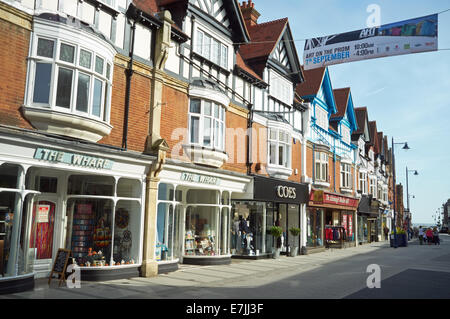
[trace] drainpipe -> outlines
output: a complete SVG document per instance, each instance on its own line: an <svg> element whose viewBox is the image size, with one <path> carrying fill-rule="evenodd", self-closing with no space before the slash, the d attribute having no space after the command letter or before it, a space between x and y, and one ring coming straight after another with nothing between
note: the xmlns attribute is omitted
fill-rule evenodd
<svg viewBox="0 0 450 319"><path fill-rule="evenodd" d="M123 137L122 148L126 150L127 149L128 127L129 110L130 98L131 82L131 78L134 72L133 69L133 63L135 36L136 24L141 18L141 14L139 11L139 15L133 21L131 28L131 46L129 52L130 61L126 70L126 84L125 105L124 124L123 133Z"/></svg>
<svg viewBox="0 0 450 319"><path fill-rule="evenodd" d="M246 162L247 170L247 175L251 175L251 168L253 164L250 157L251 153L252 142L252 138L253 134L252 135L253 115L253 104L249 103L248 106L249 111L247 125L247 158Z"/></svg>

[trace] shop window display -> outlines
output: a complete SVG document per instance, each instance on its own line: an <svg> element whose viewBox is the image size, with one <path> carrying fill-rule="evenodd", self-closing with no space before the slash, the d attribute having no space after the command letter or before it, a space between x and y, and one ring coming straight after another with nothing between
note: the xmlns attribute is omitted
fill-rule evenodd
<svg viewBox="0 0 450 319"><path fill-rule="evenodd" d="M231 251L233 255L258 255L261 253L265 253L265 230L266 228L264 223L265 213L265 203L261 202L233 202L232 213L233 218L230 225L231 231Z"/></svg>
<svg viewBox="0 0 450 319"><path fill-rule="evenodd" d="M218 218L219 214L218 213L219 208L214 207L190 206L186 209L185 240L185 255L190 256L192 255L197 256L216 256L220 254L217 249Z"/></svg>
<svg viewBox="0 0 450 319"><path fill-rule="evenodd" d="M114 234L113 239L114 239L113 256L113 265L128 264L133 264L137 262L139 254L139 238L138 236L139 232L141 204L135 201L120 200L117 204L115 212Z"/></svg>
<svg viewBox="0 0 450 319"><path fill-rule="evenodd" d="M306 218L307 220L307 247L319 247L324 245L323 238L324 227L323 224L323 210L319 209L308 209Z"/></svg>

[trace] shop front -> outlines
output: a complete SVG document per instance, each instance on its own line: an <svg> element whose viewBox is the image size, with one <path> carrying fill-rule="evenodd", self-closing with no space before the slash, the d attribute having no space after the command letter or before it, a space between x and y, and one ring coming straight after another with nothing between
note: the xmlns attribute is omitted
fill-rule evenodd
<svg viewBox="0 0 450 319"><path fill-rule="evenodd" d="M200 169L196 166L185 164L175 165L169 162L164 167L159 176L160 180L158 189L156 247L156 259L158 263L158 273L164 273L178 269L178 263L203 265L226 264L231 263L231 240L230 229L232 221L231 212L231 196L236 193L240 194L244 193L252 179L245 175L209 168Z"/></svg>
<svg viewBox="0 0 450 319"><path fill-rule="evenodd" d="M0 288L1 292L33 286L34 278L48 277L58 249L63 248L71 250L70 262L81 267L81 280L103 280L139 276L138 269L142 261L142 250L145 178L153 157L118 150L89 143L83 144L46 137L38 134L19 134L8 130L0 134L0 228Z"/></svg>
<svg viewBox="0 0 450 319"><path fill-rule="evenodd" d="M259 176L253 176L253 192L234 196L232 198L231 249L233 258L248 258L252 259L267 258L271 257L275 248L280 248L282 254L288 254L296 248L298 250L302 247L301 234L294 236L289 230L295 228L302 229L302 217L308 198L308 184L295 183L284 180ZM269 233L272 226L278 226L282 228L282 236L276 240Z"/></svg>
<svg viewBox="0 0 450 319"><path fill-rule="evenodd" d="M341 248L352 247L356 245L355 221L356 211L358 204L358 199L354 198L326 192L319 190L312 190L310 194L308 208L310 215L315 223L315 228L314 237L316 238L315 247L336 248ZM322 230L322 234L317 234Z"/></svg>
<svg viewBox="0 0 450 319"><path fill-rule="evenodd" d="M362 195L359 203L357 212L358 216L358 244L365 244L373 242L377 242L381 239L382 233L382 222L380 218L379 203L378 201L373 199L370 195Z"/></svg>

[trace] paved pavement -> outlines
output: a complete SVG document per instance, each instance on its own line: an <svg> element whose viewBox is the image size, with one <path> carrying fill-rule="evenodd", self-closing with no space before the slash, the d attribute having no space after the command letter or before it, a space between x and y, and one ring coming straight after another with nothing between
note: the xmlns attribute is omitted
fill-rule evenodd
<svg viewBox="0 0 450 319"><path fill-rule="evenodd" d="M349 298L450 298L450 236L442 235L441 246L420 246L415 240L406 248L390 248L388 242L383 242L344 249L331 249L321 253L294 257L282 256L278 259L250 260L233 260L231 265L205 266L181 265L178 271L151 278L135 278L102 282L82 282L81 288L58 287L58 281L54 280L49 288L46 280L37 280L35 290L11 295L0 295L0 299L125 299L129 298L150 299L299 299L320 298L334 299ZM368 277L367 266L375 263L381 267L381 289L368 289L366 282Z"/></svg>

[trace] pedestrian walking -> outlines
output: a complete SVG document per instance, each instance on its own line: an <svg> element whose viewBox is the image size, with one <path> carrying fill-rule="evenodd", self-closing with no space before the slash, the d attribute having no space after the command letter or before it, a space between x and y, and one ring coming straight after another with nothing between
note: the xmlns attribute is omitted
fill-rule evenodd
<svg viewBox="0 0 450 319"><path fill-rule="evenodd" d="M424 235L424 231L422 227L419 228L419 234L418 232L420 245L423 245L424 237L425 239Z"/></svg>
<svg viewBox="0 0 450 319"><path fill-rule="evenodd" d="M427 229L426 233L428 245L431 245L433 240L433 232L430 227L429 229L428 227L428 231Z"/></svg>
<svg viewBox="0 0 450 319"><path fill-rule="evenodd" d="M433 233L433 241L435 245L440 245L440 243L439 232L437 228L435 226Z"/></svg>
<svg viewBox="0 0 450 319"><path fill-rule="evenodd" d="M386 225L384 228L385 241L386 240L388 240L389 229Z"/></svg>

